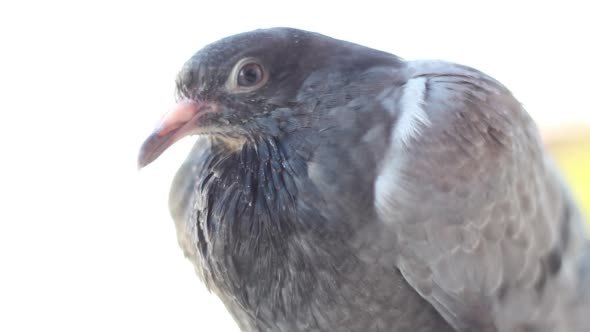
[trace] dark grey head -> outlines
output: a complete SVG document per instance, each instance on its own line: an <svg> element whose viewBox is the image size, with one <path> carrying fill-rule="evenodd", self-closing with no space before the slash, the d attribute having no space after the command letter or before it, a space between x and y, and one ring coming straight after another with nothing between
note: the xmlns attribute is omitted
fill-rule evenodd
<svg viewBox="0 0 590 332"><path fill-rule="evenodd" d="M205 47L188 60L178 75L176 84L179 100L178 105L163 118L160 126L146 141L142 147L139 158L139 167L146 166L158 157L165 149L184 136L198 134L216 135L229 142L239 143L260 135L281 135L281 122L291 115L314 117L315 104L320 100L330 106L321 108L325 110L345 103L352 97L336 93L352 81L360 81L357 76L373 66L395 64L400 61L392 55L314 33L288 28L274 28L244 33L228 37Z"/></svg>

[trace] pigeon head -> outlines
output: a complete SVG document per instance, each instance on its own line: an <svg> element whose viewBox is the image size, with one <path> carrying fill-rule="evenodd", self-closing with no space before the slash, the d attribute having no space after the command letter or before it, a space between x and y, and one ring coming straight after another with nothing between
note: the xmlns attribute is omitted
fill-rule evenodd
<svg viewBox="0 0 590 332"><path fill-rule="evenodd" d="M335 93L338 85L344 85L354 76L352 71L361 71L380 62L390 63L396 59L388 54L314 33L288 28L274 28L243 33L225 38L207 46L198 52L187 61L179 73L176 82L178 100L176 106L165 115L158 126L141 147L138 163L140 168L150 164L175 142L188 135L212 135L234 147L258 136L277 136L288 126L292 131L296 126L290 125L289 118L314 117L315 105L321 99L330 103L332 107L339 103ZM326 77L331 85L326 86ZM299 127L306 121L299 122ZM333 97L326 101L328 95Z"/></svg>

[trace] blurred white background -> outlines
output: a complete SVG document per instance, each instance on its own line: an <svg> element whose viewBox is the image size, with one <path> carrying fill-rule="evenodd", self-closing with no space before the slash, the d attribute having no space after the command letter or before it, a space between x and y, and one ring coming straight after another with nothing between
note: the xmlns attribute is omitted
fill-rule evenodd
<svg viewBox="0 0 590 332"><path fill-rule="evenodd" d="M338 3L317 1L264 1L136 1L3 1L0 5L0 157L0 331L152 331L230 331L236 327L217 300L204 289L178 247L174 227L167 210L168 183L190 146L190 138L172 148L149 168L137 173L136 160L139 145L173 101L174 75L191 53L223 36L262 27L289 26L315 31L391 52L405 58L440 58L476 67L505 83L531 112L546 133L558 128L572 131L590 124L588 44L589 12L583 1L480 2L476 1L403 1Z"/></svg>

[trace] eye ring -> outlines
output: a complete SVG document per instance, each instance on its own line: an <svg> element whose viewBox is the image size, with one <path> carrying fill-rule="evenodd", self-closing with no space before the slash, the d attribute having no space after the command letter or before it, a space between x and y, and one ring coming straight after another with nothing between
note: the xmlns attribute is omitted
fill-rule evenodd
<svg viewBox="0 0 590 332"><path fill-rule="evenodd" d="M237 77L237 85L241 87L250 87L255 86L263 80L264 76L264 70L260 64L254 62L250 62L245 64L239 69Z"/></svg>
<svg viewBox="0 0 590 332"><path fill-rule="evenodd" d="M258 59L252 58L244 58L237 62L231 72L226 83L226 87L230 92L239 93L251 92L263 86L268 81L268 73L265 68Z"/></svg>

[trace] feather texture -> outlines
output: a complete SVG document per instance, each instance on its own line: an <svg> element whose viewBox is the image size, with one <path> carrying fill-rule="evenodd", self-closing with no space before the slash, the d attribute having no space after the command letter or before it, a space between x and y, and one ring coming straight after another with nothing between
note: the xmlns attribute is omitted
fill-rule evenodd
<svg viewBox="0 0 590 332"><path fill-rule="evenodd" d="M508 90L497 81L472 68L440 61L404 61L393 55L313 33L287 28L277 28L234 35L204 48L187 62L177 79L179 97L192 101L189 115L199 115L182 125L182 133L201 135L173 182L169 204L176 226L179 243L201 279L220 298L243 331L499 331L590 331L590 250L582 226L582 218L563 180L543 149L534 122ZM258 61L268 80L257 89L227 90L241 60ZM178 137L154 133L144 145L139 164L146 165Z"/></svg>

